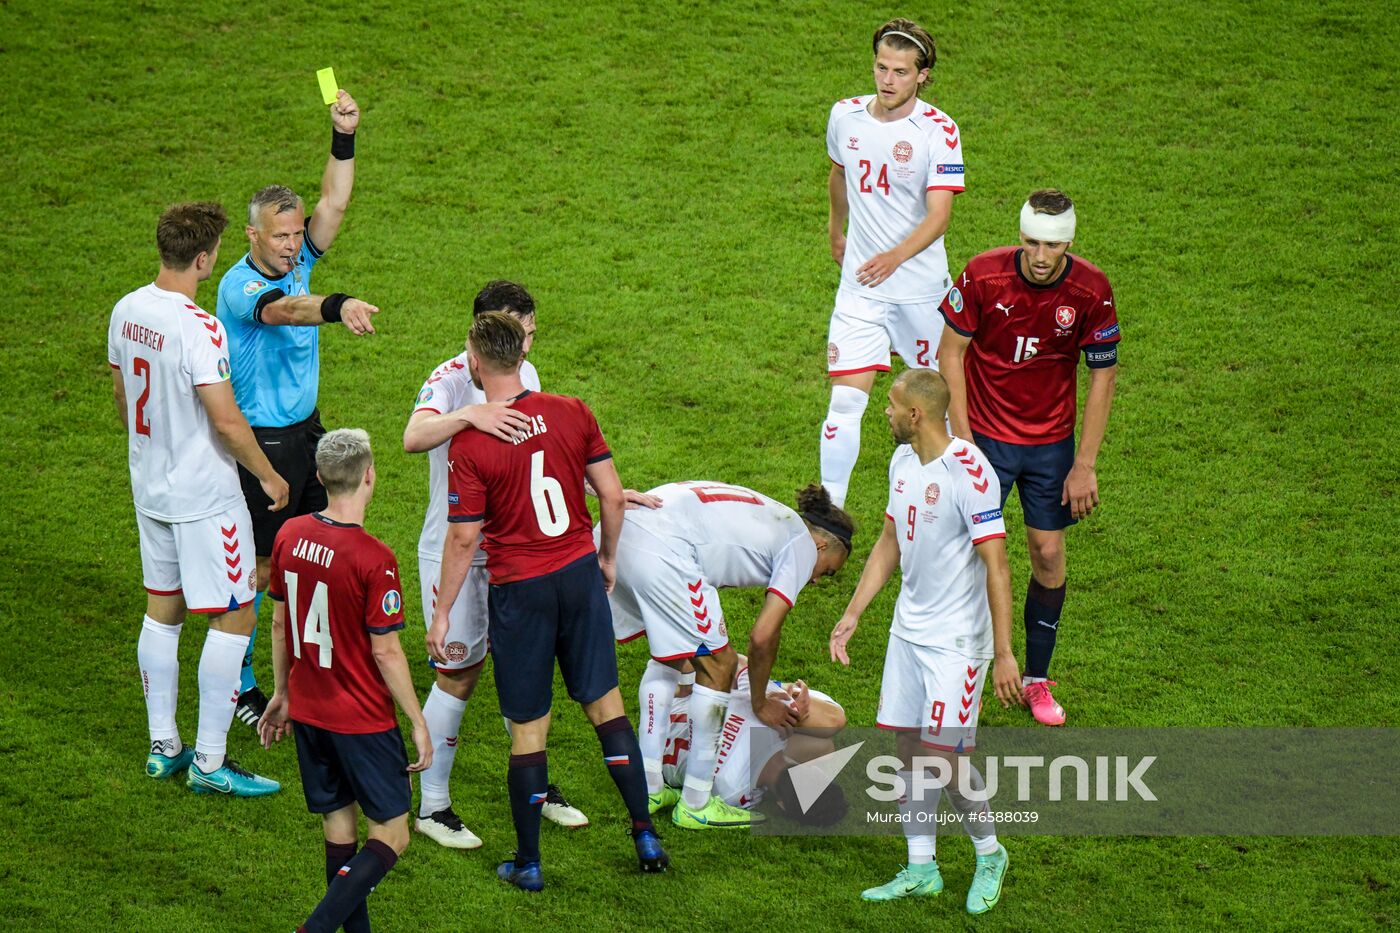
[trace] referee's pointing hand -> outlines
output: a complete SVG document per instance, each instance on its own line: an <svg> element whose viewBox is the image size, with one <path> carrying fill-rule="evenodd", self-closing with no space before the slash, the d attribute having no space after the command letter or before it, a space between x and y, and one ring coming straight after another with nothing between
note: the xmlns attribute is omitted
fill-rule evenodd
<svg viewBox="0 0 1400 933"><path fill-rule="evenodd" d="M342 322L353 333L357 335L371 334L375 333L371 320L371 316L380 313L378 307L356 298L347 298L341 307Z"/></svg>

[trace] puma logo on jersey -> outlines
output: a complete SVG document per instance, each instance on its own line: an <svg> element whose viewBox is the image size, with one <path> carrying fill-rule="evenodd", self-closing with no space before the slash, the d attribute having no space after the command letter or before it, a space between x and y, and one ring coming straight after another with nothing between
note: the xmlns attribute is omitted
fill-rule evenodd
<svg viewBox="0 0 1400 933"><path fill-rule="evenodd" d="M394 578L396 573L391 569L386 569L385 572L388 577Z"/></svg>
<svg viewBox="0 0 1400 933"><path fill-rule="evenodd" d="M1009 317L1010 312L1014 307L1014 303L1010 305L1004 305L997 301L996 308L999 310L1003 311L1005 315Z"/></svg>

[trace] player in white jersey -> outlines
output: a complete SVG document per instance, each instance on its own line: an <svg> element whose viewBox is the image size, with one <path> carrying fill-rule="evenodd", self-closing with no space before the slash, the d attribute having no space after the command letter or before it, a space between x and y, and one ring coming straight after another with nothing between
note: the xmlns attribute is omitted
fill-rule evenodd
<svg viewBox="0 0 1400 933"><path fill-rule="evenodd" d="M825 139L832 166L828 183L830 252L842 271L831 320L827 356L832 395L820 439L821 479L836 504L843 506L859 451L861 422L877 372L890 370L891 348L911 367L937 368L936 354L943 326L938 304L951 286L943 237L949 222L954 195L964 190L964 168L960 132L955 121L919 97L937 57L933 39L925 30L907 19L894 19L877 29L873 39L875 93L836 102L831 111Z"/></svg>
<svg viewBox="0 0 1400 933"><path fill-rule="evenodd" d="M786 704L767 697L763 689L776 658L781 626L804 585L839 570L849 555L853 523L819 485L798 492L796 511L749 488L692 480L649 490L662 504L657 510L627 512L619 540L615 585L610 597L616 637L621 643L646 634L651 656L639 688L640 719L638 734L653 812L674 804L673 824L698 830L751 826L755 815L729 805L713 793L714 764L738 661L729 639L717 591L727 587L765 587L767 597L750 633L750 655L757 688L752 697L753 710L762 721L777 729L792 725L794 715ZM695 683L689 702L691 767L680 794L665 785L662 768L672 701L687 665L696 667Z"/></svg>
<svg viewBox="0 0 1400 933"><path fill-rule="evenodd" d="M212 274L227 217L219 204L197 203L171 206L159 218L156 237L162 264L155 282L126 295L114 307L109 325L108 356L117 411L128 437L128 455L147 603L138 649L151 743L146 774L161 780L188 769L187 785L196 792L260 797L280 790L279 783L247 772L226 755L227 734L238 698L242 659L254 621L249 608L255 592L251 520L241 492L236 462L254 474L276 509L286 505L289 485L271 467L233 397L225 331L220 322L193 302L199 284ZM199 666L199 717L194 749L182 744L175 718L179 637L187 611L207 615L209 626Z"/></svg>
<svg viewBox="0 0 1400 933"><path fill-rule="evenodd" d="M479 679L487 652L487 588L489 583L484 549L479 549L460 593L450 610L445 646L446 663L429 660L436 672L435 683L422 707L435 743L433 763L420 776L421 799L416 829L448 848L476 848L482 844L452 809L449 782L465 709ZM435 612L449 502L447 453L452 436L469 427L509 440L530 426L529 419L504 403L487 403L484 392L472 384L465 351L439 365L422 386L403 438L407 453L429 453L429 502L418 546L421 595L425 622L431 622ZM528 355L535 333L535 302L527 289L515 283L497 280L486 284L473 300L473 318L489 311L504 311L518 318L526 332L524 351ZM550 784L541 814L559 825L575 828L589 824L586 815L569 803L557 785ZM541 391L537 369L527 360L520 365L521 381L528 390ZM629 505L654 505L651 499L626 489Z"/></svg>
<svg viewBox="0 0 1400 933"><path fill-rule="evenodd" d="M969 913L982 914L998 902L1008 857L991 828L986 804L959 789L981 790L983 778L965 754L974 747L981 692L989 661L994 658L994 689L1004 706L1021 700L1019 670L1010 645L1010 581L997 475L976 446L946 432L947 384L936 371L910 369L901 374L891 387L886 413L897 447L889 468L890 489L883 531L869 557L856 590L830 638L831 658L849 666L847 646L862 613L899 566L903 577L891 626L876 725L896 731L905 792L901 799L909 862L892 882L862 892L863 899L877 901L939 893L943 885L935 859L935 835L922 830L935 826L940 789L921 790L913 782L913 759L931 754L942 759L953 779L945 785L950 803L960 814L977 852L976 869L966 902Z"/></svg>
<svg viewBox="0 0 1400 933"><path fill-rule="evenodd" d="M757 806L772 791L779 809L795 820L812 825L830 825L843 817L848 805L838 785L833 784L805 808L798 802L788 768L830 753L835 749L830 737L846 725L845 711L831 696L809 688L802 680L786 683L770 679L766 688L767 697L791 706L797 719L791 731L774 729L759 722L753 712L747 658L738 655L740 667L732 689L713 774L714 793L731 806L748 809ZM690 687L683 683L678 689L670 711L670 725L663 763L663 774L667 787L681 788L690 765L691 726L688 715Z"/></svg>

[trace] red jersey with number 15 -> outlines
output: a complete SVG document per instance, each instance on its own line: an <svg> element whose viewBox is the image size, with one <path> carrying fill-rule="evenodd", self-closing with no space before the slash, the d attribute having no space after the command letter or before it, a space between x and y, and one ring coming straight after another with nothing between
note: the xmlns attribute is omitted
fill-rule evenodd
<svg viewBox="0 0 1400 933"><path fill-rule="evenodd" d="M1081 351L1089 368L1115 366L1120 333L1112 289L1105 275L1097 267L1077 256L1066 254L1066 266L1059 278L1044 286L1032 284L1020 272L1021 247L1004 247L981 253L970 260L939 308L948 326L971 340L964 359L969 423L974 432L1008 444L1053 444L1073 434L1076 418L1076 382L1078 357Z"/></svg>
<svg viewBox="0 0 1400 933"><path fill-rule="evenodd" d="M393 700L372 653L371 635L386 635L404 627L401 584L396 558L388 547L358 526L335 522L318 513L290 519L277 534L272 552L268 596L285 604L285 641L291 665L288 688L291 719L338 733L357 734L379 732L398 727Z"/></svg>
<svg viewBox="0 0 1400 933"><path fill-rule="evenodd" d="M448 522L482 521L490 580L497 585L550 574L594 551L591 519L584 500L585 466L612 457L593 414L580 399L528 391L516 400L512 408L532 419L527 438L519 442L507 442L470 428L455 435L449 447Z"/></svg>

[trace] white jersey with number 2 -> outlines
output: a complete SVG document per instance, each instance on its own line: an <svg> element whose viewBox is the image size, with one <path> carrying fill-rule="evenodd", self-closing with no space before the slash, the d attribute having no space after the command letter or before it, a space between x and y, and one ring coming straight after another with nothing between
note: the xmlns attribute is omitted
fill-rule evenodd
<svg viewBox="0 0 1400 933"><path fill-rule="evenodd" d="M831 111L826 136L829 159L844 170L849 213L846 249L842 266L841 286L882 302L903 303L940 300L951 285L943 236L901 266L886 280L872 289L857 283L856 273L867 260L900 244L927 216L927 191L936 190L963 191L965 176L960 132L955 122L936 108L918 99L910 116L890 123L877 120L867 110L872 98L865 96L836 102Z"/></svg>
<svg viewBox="0 0 1400 933"><path fill-rule="evenodd" d="M889 467L890 492L885 516L893 522L899 547L902 581L890 633L914 644L952 650L974 660L994 657L986 566L974 549L976 544L1005 535L998 477L981 451L971 443L955 437L941 455L924 465L910 444L897 447Z"/></svg>
<svg viewBox="0 0 1400 933"><path fill-rule="evenodd" d="M195 388L230 379L227 339L222 324L183 294L165 290L150 284L125 295L114 307L109 324L108 363L120 373L126 395L129 464L135 507L143 515L168 523L188 522L215 515L243 502L236 463L218 437Z"/></svg>

